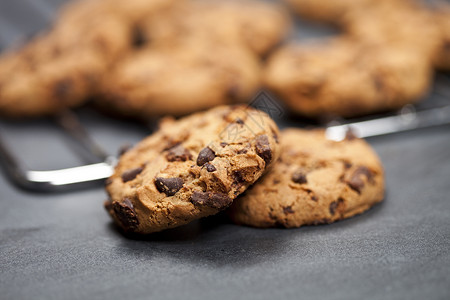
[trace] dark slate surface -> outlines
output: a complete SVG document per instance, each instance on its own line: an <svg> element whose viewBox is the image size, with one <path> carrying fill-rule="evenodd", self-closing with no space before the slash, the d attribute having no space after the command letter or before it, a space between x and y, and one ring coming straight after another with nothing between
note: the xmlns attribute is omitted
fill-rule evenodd
<svg viewBox="0 0 450 300"><path fill-rule="evenodd" d="M0 299L237 299L448 299L450 294L450 126L435 128L369 139L386 167L387 199L363 215L330 225L287 230L277 229L256 229L230 224L224 216L213 217L139 240L126 238L117 231L102 207L105 194L101 187L65 194L36 194L20 191L0 175ZM57 168L77 165L83 161L75 156L68 143L47 120L22 123L0 122L0 133L28 166L37 169ZM78 113L96 140L113 154L121 144L136 142L149 132L141 125L122 121L115 121L84 108ZM1 20L23 20L26 4L34 1L1 0L0 13L11 17ZM297 123L285 116L278 122L282 125ZM29 21L43 27L43 21ZM13 4L22 7L11 10ZM25 30L30 33L33 25Z"/></svg>

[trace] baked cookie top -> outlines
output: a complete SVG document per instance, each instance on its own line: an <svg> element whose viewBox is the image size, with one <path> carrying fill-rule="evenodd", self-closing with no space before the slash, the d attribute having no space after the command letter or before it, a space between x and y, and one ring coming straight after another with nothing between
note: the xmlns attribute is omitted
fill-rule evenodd
<svg viewBox="0 0 450 300"><path fill-rule="evenodd" d="M329 223L361 213L376 203L382 201L384 193L384 178L382 165L376 154L366 142L349 135L346 140L339 142L327 140L323 130L312 130L288 129L281 132L281 148L282 154L271 170L240 197L235 200L229 211L231 217L236 223L259 227L295 227L314 224Z"/></svg>
<svg viewBox="0 0 450 300"><path fill-rule="evenodd" d="M181 41L188 39L192 39L196 41L207 41L216 43L243 46L258 54L264 54L280 42L287 34L290 27L290 18L282 6L272 3L250 0L239 1L235 0L230 1L218 0L192 0L188 1L180 1L170 9L152 18L148 18L143 24L142 30L151 44L161 44L175 46Z"/></svg>
<svg viewBox="0 0 450 300"><path fill-rule="evenodd" d="M210 108L219 105L239 103L250 100L260 85L260 63L256 56L245 48L207 42L188 40L176 47L157 46L146 48L117 63L104 80L98 102L101 106L118 111L122 114L141 117L168 115L178 116Z"/></svg>
<svg viewBox="0 0 450 300"><path fill-rule="evenodd" d="M264 71L264 84L278 94L282 100L295 112L309 117L330 116L337 116L350 117L394 109L419 100L428 90L432 77L432 67L428 60L424 58L420 52L410 51L406 48L399 45L395 47L387 47L354 42L354 38L344 36L305 45L291 44L282 47L270 57Z"/></svg>
<svg viewBox="0 0 450 300"><path fill-rule="evenodd" d="M230 205L235 198L258 179L279 156L278 129L274 122L263 112L244 106L221 106L202 113L198 113L176 121L172 119L163 121L160 129L127 152L121 157L113 175L109 178L106 188L110 200L105 203L106 208L118 225L126 231L141 233L150 233L182 225L196 219L217 213Z"/></svg>

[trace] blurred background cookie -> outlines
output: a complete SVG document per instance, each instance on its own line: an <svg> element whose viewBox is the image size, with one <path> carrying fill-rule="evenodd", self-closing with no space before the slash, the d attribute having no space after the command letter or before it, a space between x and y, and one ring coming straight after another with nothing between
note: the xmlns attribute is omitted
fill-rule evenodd
<svg viewBox="0 0 450 300"><path fill-rule="evenodd" d="M169 115L179 116L213 107L218 105L245 102L252 98L254 94L260 86L260 75L261 69L259 59L246 48L207 42L187 41L175 47L158 46L146 48L131 54L126 58L116 64L104 79L98 99L98 105L105 109L112 110L123 115L142 117Z"/></svg>

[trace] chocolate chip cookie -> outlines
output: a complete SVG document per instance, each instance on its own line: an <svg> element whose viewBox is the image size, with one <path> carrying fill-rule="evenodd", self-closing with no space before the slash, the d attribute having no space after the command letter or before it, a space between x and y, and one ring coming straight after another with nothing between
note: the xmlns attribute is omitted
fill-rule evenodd
<svg viewBox="0 0 450 300"><path fill-rule="evenodd" d="M355 43L354 39L343 36L328 40L306 45L291 45L283 46L269 58L264 73L264 84L277 93L280 97L292 111L309 117L334 116L350 117L399 108L408 103L413 103L421 99L426 93L431 83L432 75L432 66L429 60L425 59L420 51L411 51L406 47L400 45L391 47L385 47L381 45L367 45L363 43Z"/></svg>
<svg viewBox="0 0 450 300"><path fill-rule="evenodd" d="M186 41L176 47L157 46L146 48L117 63L103 82L98 104L125 115L142 117L167 115L174 115L178 116L210 108L219 105L243 102L251 98L260 85L260 64L255 55L245 48L206 42L202 44L196 41Z"/></svg>
<svg viewBox="0 0 450 300"><path fill-rule="evenodd" d="M30 42L19 49L3 55L0 59L0 111L2 115L21 117L50 114L64 108L77 106L86 101L110 62L120 56L128 47L131 34L126 22L118 15L114 13L114 8L104 4L108 1L82 1L70 4L64 8L52 29L37 36Z"/></svg>
<svg viewBox="0 0 450 300"><path fill-rule="evenodd" d="M366 142L349 135L346 140L339 142L327 140L324 131L320 130L309 131L297 129L287 129L281 133L281 148L282 154L271 170L234 202L229 211L229 215L236 223L259 227L299 227L305 225L313 225L333 222L362 213L384 198L384 178L382 166L376 154Z"/></svg>
<svg viewBox="0 0 450 300"><path fill-rule="evenodd" d="M107 210L119 226L126 231L140 233L150 233L182 225L196 219L217 213L230 205L234 199L258 179L279 156L278 130L274 122L263 112L244 106L221 106L205 112L194 114L179 120L167 119L162 123L159 130L122 155L113 175L108 179L106 189L110 199L104 204Z"/></svg>
<svg viewBox="0 0 450 300"><path fill-rule="evenodd" d="M101 79L112 64L130 50L133 45L134 27L142 16L134 12L139 9L141 13L145 12L146 16L151 16L150 11L156 11L173 2L160 0L152 1L132 0L128 1L108 0L84 0L71 3L64 6L52 27L46 32L40 34L18 49L13 49L0 57L0 115L19 117L37 116L54 113L62 109L79 106L95 93ZM125 1L127 9L123 8Z"/></svg>
<svg viewBox="0 0 450 300"><path fill-rule="evenodd" d="M202 42L206 41L231 45L239 45L248 48L258 54L264 54L280 42L286 35L290 26L289 17L282 7L273 3L249 0L242 1L206 0L190 0L179 2L170 9L152 18L148 18L142 27L144 34L151 44L161 44L175 46L182 40L191 39Z"/></svg>

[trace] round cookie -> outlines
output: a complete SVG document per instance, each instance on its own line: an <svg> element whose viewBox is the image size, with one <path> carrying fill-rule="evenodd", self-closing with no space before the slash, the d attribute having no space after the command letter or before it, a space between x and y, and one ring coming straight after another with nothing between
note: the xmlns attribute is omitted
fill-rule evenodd
<svg viewBox="0 0 450 300"><path fill-rule="evenodd" d="M347 12L343 21L343 25L346 33L356 39L359 43L363 43L367 46L381 46L387 48L392 48L401 47L407 52L419 52L425 60L431 61L433 56L435 56L441 41L441 36L435 21L435 16L424 6L415 1L403 0L390 0L388 1L380 1L372 4L369 9L366 7L357 7ZM426 41L424 43L424 37L426 37Z"/></svg>
<svg viewBox="0 0 450 300"><path fill-rule="evenodd" d="M205 112L194 114L177 121L170 119L164 121L159 130L122 155L114 172L107 182L106 189L110 199L104 204L107 210L119 226L126 231L145 234L179 226L199 218L214 214L228 207L236 197L257 180L279 156L278 130L274 122L263 112L244 106L221 106Z"/></svg>
<svg viewBox="0 0 450 300"><path fill-rule="evenodd" d="M282 154L271 170L234 202L229 211L229 215L236 223L259 227L283 227L287 228L329 223L362 213L384 198L384 178L382 166L376 154L367 143L363 140L352 137L340 142L331 141L326 139L324 130L313 130L287 129L281 133L281 148Z"/></svg>
<svg viewBox="0 0 450 300"><path fill-rule="evenodd" d="M281 6L271 3L267 3L249 0L244 1L204 0L180 1L170 9L152 18L148 18L143 24L142 30L152 45L161 44L172 46L177 45L181 40L192 39L196 41L234 45L240 45L248 48L258 54L264 54L281 41L287 33L290 23L287 14Z"/></svg>
<svg viewBox="0 0 450 300"><path fill-rule="evenodd" d="M131 38L131 31L125 20L115 13L113 8L106 5L107 1L84 1L71 4L63 10L55 25L49 32L36 37L22 48L3 55L0 59L0 114L9 116L18 117L36 116L54 113L64 108L77 106L83 103L95 88L100 78L105 72L109 64L128 49Z"/></svg>
<svg viewBox="0 0 450 300"><path fill-rule="evenodd" d="M428 90L432 77L432 68L428 60L424 59L420 52L410 51L403 47L386 47L374 45L367 46L362 43L356 43L352 38L340 37L334 39L307 45L289 45L282 47L270 57L264 71L264 84L275 92L293 112L314 118L326 115L332 117L337 116L350 117L382 111L399 108L408 103L412 103L420 99Z"/></svg>
<svg viewBox="0 0 450 300"><path fill-rule="evenodd" d="M98 102L100 106L115 110L124 115L146 117L150 116L173 115L179 116L220 105L248 101L260 86L260 65L258 59L247 48L225 45L199 42L190 40L184 42L176 47L157 46L145 48L140 51L129 56L115 65L103 82L101 94Z"/></svg>

